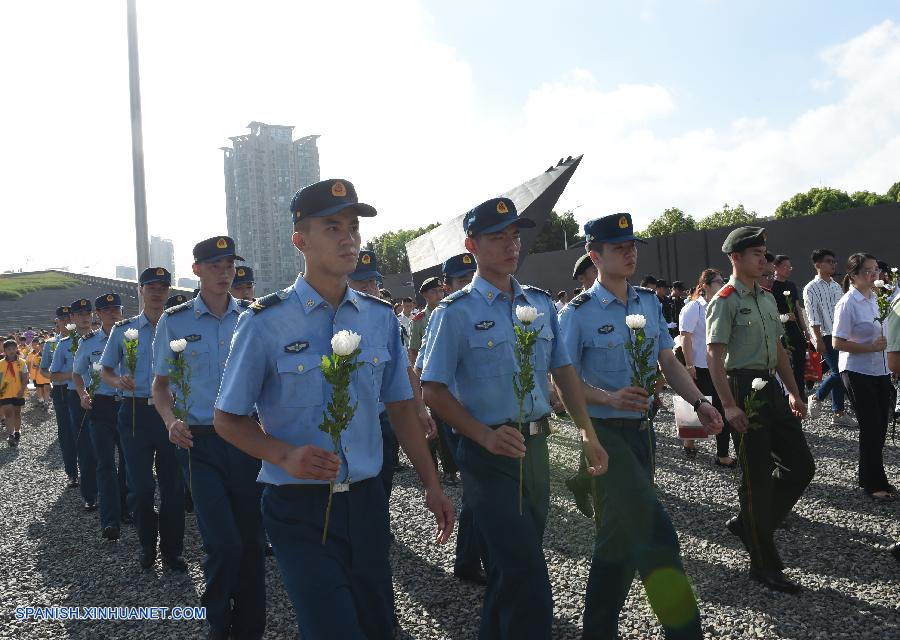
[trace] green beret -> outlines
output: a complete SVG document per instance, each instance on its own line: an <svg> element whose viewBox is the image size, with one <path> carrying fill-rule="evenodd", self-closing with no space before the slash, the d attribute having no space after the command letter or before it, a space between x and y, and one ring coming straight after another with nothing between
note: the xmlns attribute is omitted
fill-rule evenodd
<svg viewBox="0 0 900 640"><path fill-rule="evenodd" d="M579 275L585 271L588 267L593 266L593 264L588 253L584 253L578 260L575 264L574 269L573 276L573 280L577 280Z"/></svg>
<svg viewBox="0 0 900 640"><path fill-rule="evenodd" d="M423 282L419 288L419 293L423 294L427 291L433 288L441 287L441 282L439 278L435 277L430 277Z"/></svg>
<svg viewBox="0 0 900 640"><path fill-rule="evenodd" d="M737 228L731 231L726 238L722 246L723 253L728 254L741 251L750 248L766 246L765 228L747 226Z"/></svg>

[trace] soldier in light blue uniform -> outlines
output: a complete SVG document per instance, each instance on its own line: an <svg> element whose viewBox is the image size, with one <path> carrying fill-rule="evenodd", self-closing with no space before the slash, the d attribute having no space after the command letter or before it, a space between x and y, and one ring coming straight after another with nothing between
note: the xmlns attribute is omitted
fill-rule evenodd
<svg viewBox="0 0 900 640"><path fill-rule="evenodd" d="M463 490L462 499L462 506L458 514L457 541L454 565L454 575L461 580L483 586L487 584L486 570L487 566L487 559L474 522L474 517ZM471 253L466 252L447 259L442 266L444 284L450 294L460 290L470 283L476 271L476 259ZM459 466L457 449L462 436L443 422L439 428L443 428L445 437L453 456ZM415 368L420 375L424 364L425 348L419 351ZM460 397L454 383L449 388L454 397ZM427 344L428 332L427 326L423 344Z"/></svg>
<svg viewBox="0 0 900 640"><path fill-rule="evenodd" d="M101 358L103 380L122 392L123 399L118 415L117 427L125 455L128 483L134 508L134 517L141 547L138 563L146 571L154 566L157 556L157 535L164 567L180 572L187 571L187 566L182 557L184 528L184 489L175 455L175 446L169 441L166 427L153 404L151 393L152 369L152 346L156 325L163 312L171 283L171 274L163 267L151 267L140 273L139 282L143 311L138 315L115 323ZM136 368L133 376L126 366L125 335L130 328L138 331ZM160 506L158 518L154 508L154 495L157 481L160 494ZM156 483L153 474L154 465L156 470Z"/></svg>
<svg viewBox="0 0 900 640"><path fill-rule="evenodd" d="M586 593L583 639L618 638L618 618L637 570L644 583L649 602L665 630L666 639L702 639L699 611L681 562L676 532L654 489L655 432L648 416L651 400L644 386L632 386L632 361L626 347L634 338L624 319L631 314L645 317L645 337L654 342L647 363L652 372L658 362L670 386L696 409L710 433L722 430L722 418L696 387L685 368L674 358L673 342L655 291L634 287L627 282L636 269L637 247L630 215L622 213L590 221L584 226L589 254L600 275L591 288L577 296L559 312L559 322L563 340L584 383L589 413L599 438L612 460L608 474L594 480L595 545Z"/></svg>
<svg viewBox="0 0 900 640"><path fill-rule="evenodd" d="M70 419L69 424L77 455L78 466L81 477L80 491L84 501L84 510L91 511L96 509L98 488L97 483L97 462L80 397L72 380L74 361L72 337L70 335L60 339L56 348L49 368L51 381L56 382L67 382L66 405ZM76 326L75 331L81 337L91 332L92 305L88 299L80 299L73 302L70 306L73 321Z"/></svg>
<svg viewBox="0 0 900 640"><path fill-rule="evenodd" d="M87 413L88 428L97 461L100 523L103 537L111 541L118 539L127 496L125 463L117 428L117 417L121 400L118 390L99 378L99 373L93 370L94 365L98 364L114 324L122 319L122 304L120 296L114 292L98 296L93 303L101 321L101 328L93 331L82 337L75 355L73 374L74 385L81 401L81 406ZM93 391L93 398L89 393L93 378L98 380L98 385ZM119 454L118 470L116 463L116 450Z"/></svg>
<svg viewBox="0 0 900 640"><path fill-rule="evenodd" d="M235 276L231 286L230 293L236 299L241 300L252 301L255 297L255 276L252 268L247 266L237 266Z"/></svg>
<svg viewBox="0 0 900 640"><path fill-rule="evenodd" d="M56 308L55 325L57 332L53 338L46 341L42 347L41 360L41 371L46 378L51 379L51 397L58 429L58 437L65 470L68 478L68 488L78 488L78 471L77 454L66 397L68 384L64 381L53 382L49 371L54 353L65 332L66 325L71 319L71 308L66 306Z"/></svg>
<svg viewBox="0 0 900 640"><path fill-rule="evenodd" d="M259 299L239 318L216 406L215 429L223 438L264 463L258 480L264 484L262 506L264 524L295 610L301 637L313 639L386 640L392 637L392 608L389 557L389 514L385 492L378 476L382 463L382 439L378 416L378 400L384 401L397 437L425 484L426 506L436 514L439 543L447 540L453 528L453 508L441 489L422 436L408 375L408 362L400 340L399 324L388 302L347 288L347 277L356 267L360 243L358 216L375 216L375 208L359 202L351 182L331 179L301 189L290 204L294 219L293 245L305 254L306 270L291 287ZM352 420L340 436L340 450L335 454L330 436L320 429L331 391L321 371L322 355L332 355L331 338L342 329L361 335L359 362L363 365L351 375L348 397L357 406ZM323 529L330 482L335 483L327 537L323 545ZM265 430L249 416L257 410Z"/></svg>
<svg viewBox="0 0 900 640"><path fill-rule="evenodd" d="M548 292L519 284L512 276L517 268L521 243L518 229L535 226L533 221L518 216L513 202L507 198L492 198L468 212L464 218L466 249L476 256L478 269L470 285L444 299L430 316L422 376L426 403L463 437L457 450L468 502L486 547L489 568L480 632L481 639L550 638L552 633L553 601L542 542L549 506L548 417L551 411L548 372L552 374L574 421L580 428L593 473L603 473L607 456L596 438L586 411L581 385L559 335L555 304ZM534 354L534 390L524 399L524 434L516 426L520 413L513 383L517 371L515 326L522 326L515 311L517 306L534 307L540 314L530 328L538 332ZM521 513L519 497L520 461L524 457L524 505ZM458 399L449 390L455 383Z"/></svg>
<svg viewBox="0 0 900 640"><path fill-rule="evenodd" d="M228 291L235 276L235 260L244 260L235 253L234 241L225 235L203 240L193 248L193 271L200 281L199 296L166 310L157 325L153 346L154 368L153 396L156 408L167 427L170 440L178 447L176 451L185 484L190 488L206 557L204 561L205 590L201 596L201 604L206 607L210 638L262 638L265 626L266 604L265 596L264 539L260 509L261 488L256 481L261 463L219 437L213 427L214 406L238 317L250 303L232 298ZM176 418L173 408L173 394L181 411L186 405L172 376L177 358L183 358L191 374L187 419ZM171 348L171 342L180 339L188 341L185 350L177 355Z"/></svg>

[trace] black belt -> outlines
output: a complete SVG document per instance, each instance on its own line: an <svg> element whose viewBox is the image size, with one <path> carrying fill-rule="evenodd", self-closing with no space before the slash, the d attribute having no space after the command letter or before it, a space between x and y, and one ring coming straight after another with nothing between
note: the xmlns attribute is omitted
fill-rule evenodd
<svg viewBox="0 0 900 640"><path fill-rule="evenodd" d="M592 420L598 423L602 426L610 428L632 429L645 430L650 426L650 420L648 419L605 418L592 418Z"/></svg>
<svg viewBox="0 0 900 640"><path fill-rule="evenodd" d="M326 483L321 484L287 484L281 485L267 484L271 489L285 494L291 496L296 496L306 494L328 493L330 485ZM341 493L349 491L356 491L363 488L370 483L381 480L377 476L372 478L350 483L334 483L334 493Z"/></svg>
<svg viewBox="0 0 900 640"><path fill-rule="evenodd" d="M105 394L94 394L94 401L102 401L117 402L121 402L121 398L118 396L113 396Z"/></svg>
<svg viewBox="0 0 900 640"><path fill-rule="evenodd" d="M728 376L751 377L756 377L766 379L772 379L775 375L775 370L741 369L735 369L726 371Z"/></svg>
<svg viewBox="0 0 900 640"><path fill-rule="evenodd" d="M152 397L142 397L136 396L132 397L128 396L124 396L122 400L129 400L139 406L153 406L154 402Z"/></svg>
<svg viewBox="0 0 900 640"><path fill-rule="evenodd" d="M525 435L538 435L543 434L548 435L550 434L549 421L549 416L545 416L534 421L530 421L522 424L526 426ZM490 428L495 430L503 426L517 426L516 422L513 421L496 425L488 425Z"/></svg>
<svg viewBox="0 0 900 640"><path fill-rule="evenodd" d="M213 425L189 425L189 429L192 435L211 435L216 433Z"/></svg>

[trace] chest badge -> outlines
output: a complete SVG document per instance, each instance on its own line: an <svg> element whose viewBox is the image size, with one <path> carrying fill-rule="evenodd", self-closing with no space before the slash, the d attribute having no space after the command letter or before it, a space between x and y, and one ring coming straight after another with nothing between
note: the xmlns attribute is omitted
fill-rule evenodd
<svg viewBox="0 0 900 640"><path fill-rule="evenodd" d="M487 330L495 326L495 322L493 321L486 320L478 323L474 325L477 330Z"/></svg>
<svg viewBox="0 0 900 640"><path fill-rule="evenodd" d="M184 336L184 339L188 342L196 342L201 340L202 336L201 336L197 334L192 334L190 335Z"/></svg>
<svg viewBox="0 0 900 640"><path fill-rule="evenodd" d="M752 313L752 310L749 308L741 308L739 312L744 315L748 315Z"/></svg>
<svg viewBox="0 0 900 640"><path fill-rule="evenodd" d="M93 351L90 355L101 356L103 352L101 351Z"/></svg>
<svg viewBox="0 0 900 640"><path fill-rule="evenodd" d="M613 325L606 324L598 328L599 333L604 335L612 333L614 329Z"/></svg>
<svg viewBox="0 0 900 640"><path fill-rule="evenodd" d="M288 353L299 353L303 351L309 347L309 343L305 341L298 341L291 343L284 346L284 351Z"/></svg>

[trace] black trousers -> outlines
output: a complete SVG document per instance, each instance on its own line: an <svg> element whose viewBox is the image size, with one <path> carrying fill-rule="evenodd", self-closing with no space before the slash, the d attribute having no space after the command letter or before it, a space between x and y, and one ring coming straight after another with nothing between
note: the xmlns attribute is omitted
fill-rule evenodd
<svg viewBox="0 0 900 640"><path fill-rule="evenodd" d="M785 337L785 346L791 361L791 364L798 390L800 394L801 398L805 398L806 342L799 340L790 341ZM787 345L790 345L789 350Z"/></svg>
<svg viewBox="0 0 900 640"><path fill-rule="evenodd" d="M711 396L713 405L723 416L725 414L719 397L716 391L708 368L695 367L697 389L706 396ZM731 429L728 423L725 421L722 431L716 435L717 455L720 459L729 456L729 450Z"/></svg>
<svg viewBox="0 0 900 640"><path fill-rule="evenodd" d="M874 376L844 370L842 377L855 411L859 427L859 485L869 492L886 491L890 488L883 465L883 452L889 419L894 407L892 405L893 389L888 375Z"/></svg>
<svg viewBox="0 0 900 640"><path fill-rule="evenodd" d="M773 537L774 531L799 499L814 475L815 465L798 418L791 412L787 398L773 377L769 377L767 385L755 396L762 404L756 416L750 418L751 428L744 434L733 431L733 437L742 471L742 482L739 492L741 510L740 519L744 531L745 543L750 550L751 566L756 569L782 569L783 565L776 549ZM729 382L739 407L745 407L745 400L752 392L751 384L756 375L729 375ZM785 469L776 469L773 453Z"/></svg>

